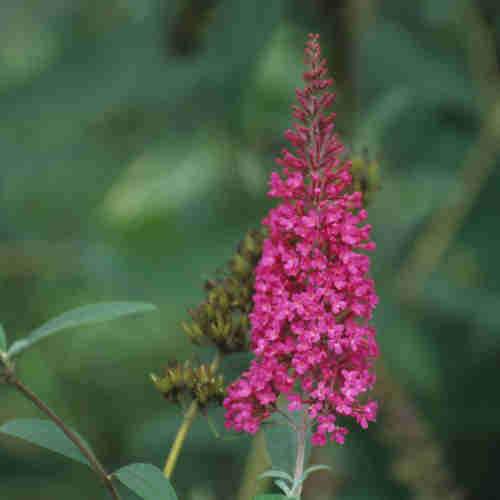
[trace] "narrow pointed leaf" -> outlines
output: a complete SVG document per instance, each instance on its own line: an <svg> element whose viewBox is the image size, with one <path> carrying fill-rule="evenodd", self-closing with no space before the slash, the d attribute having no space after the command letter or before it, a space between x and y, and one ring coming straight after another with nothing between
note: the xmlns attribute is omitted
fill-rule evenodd
<svg viewBox="0 0 500 500"><path fill-rule="evenodd" d="M4 353L7 349L7 341L5 332L3 327L0 323L0 351L4 351Z"/></svg>
<svg viewBox="0 0 500 500"><path fill-rule="evenodd" d="M80 326L102 322L133 314L147 312L155 310L155 306L151 304L138 302L105 302L95 304L87 305L68 311L42 325L29 334L26 338L17 341L13 343L8 352L9 356L14 356L27 349L37 342L48 336L63 330Z"/></svg>
<svg viewBox="0 0 500 500"><path fill-rule="evenodd" d="M326 470L330 471L331 467L326 465L320 464L316 465L314 465L306 469L301 479L301 482L305 481L312 473L317 471Z"/></svg>
<svg viewBox="0 0 500 500"><path fill-rule="evenodd" d="M77 447L63 432L60 428L55 425L52 421L40 419L16 419L8 422L0 427L0 433L19 438L41 447L48 449L80 463L90 466L90 464ZM86 445L89 450L90 446Z"/></svg>
<svg viewBox="0 0 500 500"><path fill-rule="evenodd" d="M259 475L258 479L269 478L280 478L288 481L293 482L293 479L291 475L283 471L272 469L271 469Z"/></svg>
<svg viewBox="0 0 500 500"><path fill-rule="evenodd" d="M153 465L147 464L136 463L124 467L112 474L126 486L144 500L177 500L177 496L169 480L163 475L162 471Z"/></svg>
<svg viewBox="0 0 500 500"><path fill-rule="evenodd" d="M280 490L284 492L287 497L290 497L290 495L292 491L284 481L280 479L281 480L275 480L274 482L275 484Z"/></svg>

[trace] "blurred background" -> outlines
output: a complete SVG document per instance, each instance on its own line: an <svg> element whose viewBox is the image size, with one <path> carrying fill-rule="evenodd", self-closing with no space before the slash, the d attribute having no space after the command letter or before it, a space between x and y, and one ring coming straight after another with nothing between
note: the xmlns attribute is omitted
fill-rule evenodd
<svg viewBox="0 0 500 500"><path fill-rule="evenodd" d="M179 411L161 398L147 377L171 360L211 354L194 352L178 324L203 297L202 282L225 263L248 228L257 226L270 205L265 195L267 178L282 145L295 88L301 81L304 42L308 32L319 32L337 84L338 129L352 156L379 167L380 185L369 208L378 247L373 264L381 301L375 316L382 352L377 391L382 407L380 421L365 432L354 432L343 447L332 446L315 453L314 460L332 464L333 473L312 476L304 499L491 499L498 498L500 415L498 385L500 350L499 172L500 128L500 4L494 0L156 0L3 0L0 6L0 318L11 340L67 309L100 300L142 300L156 303L159 312L60 335L27 353L19 363L19 375L91 442L110 470L136 460L162 465L179 421ZM182 500L246 499L241 484L264 459L249 438L216 439L200 417L191 433L173 479ZM0 437L0 498L8 500L106 498L90 470L13 438ZM10 389L0 385L0 421L41 415ZM221 428L221 412L214 412L215 423ZM377 184L371 173L365 182Z"/></svg>

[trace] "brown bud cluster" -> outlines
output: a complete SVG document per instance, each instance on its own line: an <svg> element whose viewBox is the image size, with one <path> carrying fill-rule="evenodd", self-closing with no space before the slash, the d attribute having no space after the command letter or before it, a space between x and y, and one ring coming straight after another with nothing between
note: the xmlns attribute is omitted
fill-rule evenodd
<svg viewBox="0 0 500 500"><path fill-rule="evenodd" d="M193 343L200 345L207 343L214 343L221 355L247 350L250 323L248 316L252 308L252 300L254 281L254 269L261 255L264 236L264 231L253 230L248 232L238 246L236 253L231 259L226 272L216 279L207 281L205 285L206 298L197 308L190 310L191 321L182 323L182 328ZM166 399L174 403L179 403L188 398L194 399L203 407L212 402L220 405L225 395L225 386L223 376L216 373L218 363L194 365L188 361L184 363L172 363L166 367L163 376L150 375L154 384Z"/></svg>
<svg viewBox="0 0 500 500"><path fill-rule="evenodd" d="M206 281L205 287L207 294L207 299L196 308L190 310L191 321L182 323L182 328L194 344L204 344L207 340L215 344L222 353L245 351L248 345L249 320L248 315L252 307L252 299L254 280L253 272L261 254L264 235L263 231L253 231L248 232L239 245L236 254L231 258L228 270L224 276L218 279Z"/></svg>
<svg viewBox="0 0 500 500"><path fill-rule="evenodd" d="M151 375L154 384L167 400L176 403L180 403L184 401L188 398L197 400L202 407L206 406L212 402L220 405L225 396L225 389L223 375L216 375L216 370L210 366L205 364L194 366L188 361L181 363L175 363L166 367L163 376L159 377L155 375Z"/></svg>
<svg viewBox="0 0 500 500"><path fill-rule="evenodd" d="M369 205L373 199L374 193L380 189L380 165L377 160L369 158L367 152L362 155L356 156L352 158L351 174L353 179L352 187L353 191L360 191L363 195L363 202L364 206Z"/></svg>

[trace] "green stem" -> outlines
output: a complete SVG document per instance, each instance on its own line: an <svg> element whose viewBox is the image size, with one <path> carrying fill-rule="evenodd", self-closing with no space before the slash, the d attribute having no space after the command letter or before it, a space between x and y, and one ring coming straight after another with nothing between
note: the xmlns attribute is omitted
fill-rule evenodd
<svg viewBox="0 0 500 500"><path fill-rule="evenodd" d="M172 475L185 440L190 429L198 413L199 405L197 400L193 400L185 414L181 425L179 428L166 461L164 469L164 475L169 479Z"/></svg>
<svg viewBox="0 0 500 500"><path fill-rule="evenodd" d="M307 435L307 414L304 412L303 420L302 425L297 426L297 451L295 468L294 475L294 482L297 486L292 490L292 496L298 500L300 500L302 492L303 485L302 478L304 472L305 458L305 454Z"/></svg>
<svg viewBox="0 0 500 500"><path fill-rule="evenodd" d="M242 480L236 500L251 500L258 494L266 491L271 483L270 478L263 478L259 481L258 479L259 475L266 471L271 465L267 452L264 432L260 431L252 441L251 449L249 453L244 467Z"/></svg>
<svg viewBox="0 0 500 500"><path fill-rule="evenodd" d="M186 438L193 423L198 415L199 409L199 403L195 398L191 403L184 415L182 422L177 432L176 436L168 454L164 468L164 474L166 478L171 478ZM220 351L217 352L210 366L212 373L215 373L219 368L221 357Z"/></svg>

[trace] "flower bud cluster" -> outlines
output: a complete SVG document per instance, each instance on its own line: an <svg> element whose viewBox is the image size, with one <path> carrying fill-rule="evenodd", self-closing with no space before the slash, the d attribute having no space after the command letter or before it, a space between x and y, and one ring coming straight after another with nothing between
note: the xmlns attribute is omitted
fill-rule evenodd
<svg viewBox="0 0 500 500"><path fill-rule="evenodd" d="M380 190L380 167L379 162L375 159L371 158L365 153L362 155L353 157L351 161L351 169L352 183L350 191L353 192L361 192L362 194L363 204L365 207L370 204L376 191Z"/></svg>
<svg viewBox="0 0 500 500"><path fill-rule="evenodd" d="M231 259L228 273L221 279L207 281L205 287L207 294L206 300L194 309L190 310L191 322L182 322L182 328L193 343L202 344L208 341L216 345L221 352L228 353L244 351L248 349L249 323L248 314L252 307L252 298L254 282L254 269L261 255L263 236L262 232L256 231L249 231L239 245L237 252Z"/></svg>
<svg viewBox="0 0 500 500"><path fill-rule="evenodd" d="M230 261L228 271L220 278L205 283L206 299L197 308L190 310L191 322L182 322L182 328L192 342L199 345L212 342L223 355L247 350L249 333L249 313L252 307L252 298L254 282L254 271L261 254L264 231L251 230L244 237ZM167 400L177 404L187 397L195 399L202 407L211 402L221 405L225 394L224 376L217 374L213 364L209 366L204 364L196 366L188 362L170 364L165 370L163 376L152 375L151 377L155 385Z"/></svg>
<svg viewBox="0 0 500 500"><path fill-rule="evenodd" d="M208 365L202 363L198 366L194 366L188 361L181 363L175 363L165 368L163 376L159 377L155 375L151 376L154 384L167 400L174 403L180 403L186 398L191 398L197 400L201 406L205 406L212 402L220 405L225 395L225 387L222 375L217 375L215 369Z"/></svg>

